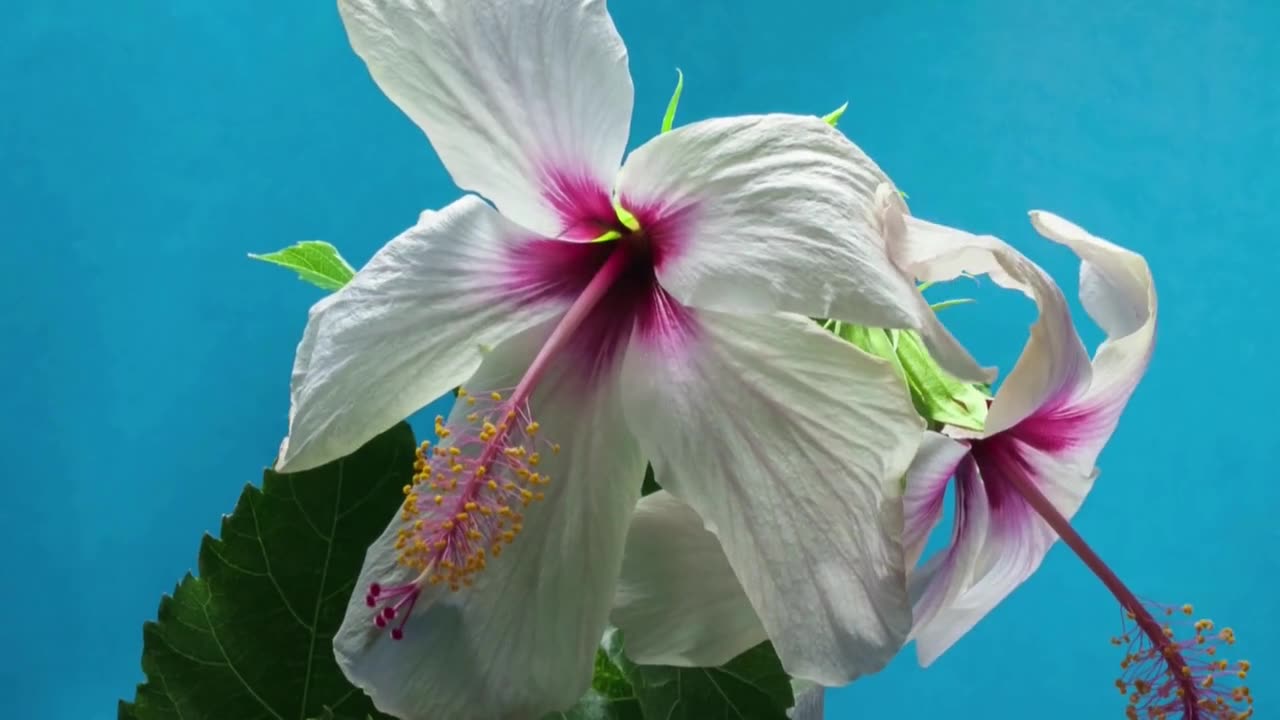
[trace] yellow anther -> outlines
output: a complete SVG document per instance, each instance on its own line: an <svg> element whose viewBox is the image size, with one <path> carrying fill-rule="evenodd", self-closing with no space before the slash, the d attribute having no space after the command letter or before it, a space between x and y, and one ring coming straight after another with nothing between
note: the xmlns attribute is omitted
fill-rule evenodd
<svg viewBox="0 0 1280 720"><path fill-rule="evenodd" d="M412 485L404 485L402 489L402 493L407 497L412 491Z"/></svg>
<svg viewBox="0 0 1280 720"><path fill-rule="evenodd" d="M539 464L540 460L540 454L534 451L529 457L528 461L531 466L535 466Z"/></svg>
<svg viewBox="0 0 1280 720"><path fill-rule="evenodd" d="M488 480L487 487L492 491L498 491L498 486L497 482L493 480Z"/></svg>
<svg viewBox="0 0 1280 720"><path fill-rule="evenodd" d="M466 402L468 406L474 406L476 403L476 399L473 397L467 397Z"/></svg>
<svg viewBox="0 0 1280 720"><path fill-rule="evenodd" d="M542 492L536 492L534 496L535 501L541 501L545 500L545 494Z"/></svg>
<svg viewBox="0 0 1280 720"><path fill-rule="evenodd" d="M459 386L457 391L458 397L465 397L468 395L468 391L463 386Z"/></svg>
<svg viewBox="0 0 1280 720"><path fill-rule="evenodd" d="M466 502L463 509L469 512L475 512L478 508L478 504L474 502Z"/></svg>
<svg viewBox="0 0 1280 720"><path fill-rule="evenodd" d="M473 412L466 415L466 420L470 423L474 423L478 421L478 414Z"/></svg>
<svg viewBox="0 0 1280 720"><path fill-rule="evenodd" d="M452 520L445 520L441 525L441 529L445 531L452 531L454 528L454 524Z"/></svg>
<svg viewBox="0 0 1280 720"><path fill-rule="evenodd" d="M1194 607L1190 604L1184 604L1181 609L1184 615L1191 616L1194 612Z"/></svg>
<svg viewBox="0 0 1280 720"><path fill-rule="evenodd" d="M496 401L501 401L502 397L500 393L496 391L490 393L490 397L493 401L498 402Z"/></svg>
<svg viewBox="0 0 1280 720"><path fill-rule="evenodd" d="M530 435L536 435L541 425L536 421L532 421L527 425L526 430Z"/></svg>
<svg viewBox="0 0 1280 720"><path fill-rule="evenodd" d="M484 477L487 473L487 468L483 466L480 467L475 470L475 475L477 478Z"/></svg>
<svg viewBox="0 0 1280 720"><path fill-rule="evenodd" d="M515 533L509 530L503 533L502 532L502 537L505 542L509 544L514 542L515 537Z"/></svg>
<svg viewBox="0 0 1280 720"><path fill-rule="evenodd" d="M460 456L461 452L460 448L456 447L449 447L449 454L454 457Z"/></svg>
<svg viewBox="0 0 1280 720"><path fill-rule="evenodd" d="M455 515L456 520L460 522L466 522L470 516L466 513L462 512Z"/></svg>
<svg viewBox="0 0 1280 720"><path fill-rule="evenodd" d="M451 472L455 473L461 473L465 469L463 465L459 463L454 463L450 468Z"/></svg>
<svg viewBox="0 0 1280 720"><path fill-rule="evenodd" d="M551 447L553 454L557 454L560 452L561 446L557 443L551 445Z"/></svg>

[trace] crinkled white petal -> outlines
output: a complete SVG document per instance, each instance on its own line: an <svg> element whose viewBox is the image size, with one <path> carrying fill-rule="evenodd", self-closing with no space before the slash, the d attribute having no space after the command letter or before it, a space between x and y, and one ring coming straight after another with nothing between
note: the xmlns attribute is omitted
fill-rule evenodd
<svg viewBox="0 0 1280 720"><path fill-rule="evenodd" d="M901 479L920 442L922 425L894 368L833 337L808 319L790 315L737 316L706 310L692 312L685 336L660 342L634 339L623 362L623 401L628 420L663 487L692 507L718 539L789 674L833 687L882 668L901 646L910 624L902 546Z"/></svg>
<svg viewBox="0 0 1280 720"><path fill-rule="evenodd" d="M703 521L691 508L664 490L640 499L630 529L611 622L624 633L627 657L640 664L716 668L767 639L764 628L732 570L718 539L704 527Z"/></svg>
<svg viewBox="0 0 1280 720"><path fill-rule="evenodd" d="M1037 303L1040 315L1031 328L1031 335L1016 365L1002 384L988 414L986 430L990 435L1012 426L1048 402L1064 400L1075 396L1089 386L1090 369L1088 356L1075 330L1066 301L1056 283L1041 269L1012 247L992 236L979 236L906 215L904 240L896 250L898 260L919 278L929 282L947 281L963 275L987 275L1000 286L1021 292Z"/></svg>
<svg viewBox="0 0 1280 720"><path fill-rule="evenodd" d="M509 285L503 272L511 254L534 236L510 222L473 195L457 201L438 212L423 213L418 224L387 244L336 294L318 303L311 313L295 362L292 380L289 432L277 462L277 470L291 472L308 469L342 457L456 386L478 368L483 349L561 312L564 303L547 299L536 301Z"/></svg>
<svg viewBox="0 0 1280 720"><path fill-rule="evenodd" d="M339 8L352 45L382 90L425 132L458 186L489 198L506 216L539 233L555 236L564 228L560 209L567 185L585 185L608 194L625 150L634 96L626 50L602 0L339 0Z"/></svg>
<svg viewBox="0 0 1280 720"><path fill-rule="evenodd" d="M668 250L657 268L660 282L677 300L695 307L734 312L786 311L880 327L918 327L922 321L921 299L914 286L897 272L888 258L875 213L875 189L887 179L875 163L837 131L818 118L778 114L708 120L688 125L650 140L628 157L617 181L621 204L641 218L652 218Z"/></svg>
<svg viewBox="0 0 1280 720"><path fill-rule="evenodd" d="M963 346L941 322L936 313L922 295L918 295L921 322L917 329L931 356L942 368L958 379L978 383L991 383L995 378L995 371L980 366ZM912 255L906 219L909 215L905 202L896 187L886 182L876 188L877 218L881 233L886 240L888 253L898 271L910 281L923 280L918 274L920 268L913 265Z"/></svg>
<svg viewBox="0 0 1280 720"><path fill-rule="evenodd" d="M1157 297L1150 269L1142 256L1102 239L1051 213L1036 211L1031 214L1033 226L1048 239L1066 245L1081 258L1080 295L1086 311L1108 336L1094 354L1092 381L1087 391L1072 404L1072 422L1068 430L1074 441L1069 451L1077 464L1089 469L1111 436L1127 403L1147 369L1154 347L1157 323Z"/></svg>
<svg viewBox="0 0 1280 720"><path fill-rule="evenodd" d="M344 621L333 643L338 663L350 681L370 695L379 710L403 718L448 718L455 720L534 718L572 706L589 687L596 649L606 627L630 517L638 497L645 464L623 424L616 396L616 377L587 389L576 386L573 373L555 369L541 383L531 403L531 413L541 426L538 436L562 445L559 455L543 451L540 469L552 478L544 500L522 509L524 531L475 577L475 585L455 593L444 590L419 600L398 642L374 626L363 596L373 581L388 587L411 580L416 573L396 565L394 543L401 524L399 514L369 551ZM466 386L474 390L515 385L550 329L542 325L497 348ZM471 410L460 402L450 417L456 421Z"/></svg>

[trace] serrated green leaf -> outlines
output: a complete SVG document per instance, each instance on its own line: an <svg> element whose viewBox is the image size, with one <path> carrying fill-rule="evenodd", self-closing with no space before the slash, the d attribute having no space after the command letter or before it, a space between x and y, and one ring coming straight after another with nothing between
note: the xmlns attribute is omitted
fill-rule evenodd
<svg viewBox="0 0 1280 720"><path fill-rule="evenodd" d="M637 665L625 657L624 642L621 632L615 629L608 632L604 644L610 659L631 683L645 718L671 720L787 720L787 710L795 703L791 682L770 642L765 641L718 668L685 668Z"/></svg>
<svg viewBox="0 0 1280 720"><path fill-rule="evenodd" d="M278 265L296 271L301 279L323 289L332 291L340 289L354 276L355 271L342 257L334 246L326 242L313 240L300 242L294 245L275 252L264 254L249 254L250 258Z"/></svg>
<svg viewBox="0 0 1280 720"><path fill-rule="evenodd" d="M148 679L137 688L134 703L119 702L119 717L137 720L279 720L299 718L381 718L365 695L346 681L334 659L330 642L341 622L366 550L404 499L400 488L412 480L415 444L411 429L403 422L349 456L312 470L286 476L267 470L261 488L246 486L233 512L222 519L221 540L205 535L198 556L198 577L188 574L160 603L157 620L144 623L142 667Z"/></svg>
<svg viewBox="0 0 1280 720"><path fill-rule="evenodd" d="M644 720L644 716L630 683L601 648L596 656L592 687L582 699L570 710L548 714L543 720Z"/></svg>
<svg viewBox="0 0 1280 720"><path fill-rule="evenodd" d="M664 133L668 132L672 129L676 113L683 89L683 72L677 67L678 80L672 96L669 101L663 120L660 133Z"/></svg>

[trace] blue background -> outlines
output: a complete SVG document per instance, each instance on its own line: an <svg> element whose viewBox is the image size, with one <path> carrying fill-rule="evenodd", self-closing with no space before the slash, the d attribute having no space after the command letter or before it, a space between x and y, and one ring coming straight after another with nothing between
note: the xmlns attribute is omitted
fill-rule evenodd
<svg viewBox="0 0 1280 720"><path fill-rule="evenodd" d="M444 205L458 194L419 131L381 96L348 46L332 2L308 0L136 0L126 3L17 3L0 29L0 238L9 272L0 287L0 374L8 383L0 416L5 500L0 505L2 645L0 702L13 717L106 718L139 679L140 625L195 558L198 541L272 457L285 427L288 372L307 308L321 292L245 256L311 237L333 240L356 265L426 208ZM1161 335L1154 363L1102 461L1103 475L1076 524L1141 595L1172 602L1190 601L1239 632L1265 718L1280 683L1276 594L1275 384L1272 277L1277 265L1280 136L1279 3L1241 2L868 3L806 0L614 0L614 14L630 49L637 94L634 145L655 132L679 65L688 79L679 121L766 110L823 113L849 99L844 128L909 191L916 214L1010 239L1074 290L1076 266L1069 254L1037 239L1024 219L1029 208L1049 208L1149 257L1161 295ZM927 672L906 652L888 671L830 696L829 717L1120 718L1123 703L1111 685L1119 658L1106 641L1120 622L1116 605L1061 545L1038 574ZM1028 303L981 288L982 305L948 311L948 321L984 361L1010 368L1032 316Z"/></svg>

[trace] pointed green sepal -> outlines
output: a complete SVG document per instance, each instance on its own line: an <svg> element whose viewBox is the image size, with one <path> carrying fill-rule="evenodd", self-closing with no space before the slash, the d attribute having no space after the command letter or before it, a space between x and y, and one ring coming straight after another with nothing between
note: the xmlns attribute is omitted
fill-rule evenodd
<svg viewBox="0 0 1280 720"><path fill-rule="evenodd" d="M615 212L620 222L630 231L635 232L640 230L640 223L634 215L620 205L615 203ZM620 233L617 237L621 237Z"/></svg>
<svg viewBox="0 0 1280 720"><path fill-rule="evenodd" d="M669 101L663 120L661 128L661 133L669 132L672 128L683 88L683 72L677 67L678 80L672 96Z"/></svg>
<svg viewBox="0 0 1280 720"><path fill-rule="evenodd" d="M838 108L822 118L825 122L835 128L848 107L848 102L846 102Z"/></svg>

